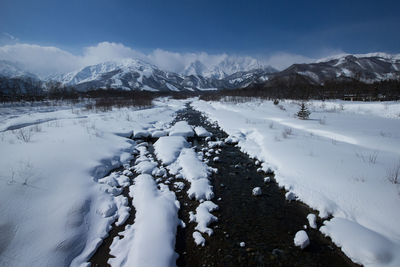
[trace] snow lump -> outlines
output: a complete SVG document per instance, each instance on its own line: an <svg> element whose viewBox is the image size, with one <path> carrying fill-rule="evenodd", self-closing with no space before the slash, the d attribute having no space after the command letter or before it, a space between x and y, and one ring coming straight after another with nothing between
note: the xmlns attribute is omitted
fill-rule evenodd
<svg viewBox="0 0 400 267"><path fill-rule="evenodd" d="M254 196L259 196L263 193L262 192L260 187L255 187L254 189L253 187L252 194Z"/></svg>
<svg viewBox="0 0 400 267"><path fill-rule="evenodd" d="M302 249L306 248L309 244L310 243L309 238L307 234L304 230L301 230L297 232L294 239L294 244Z"/></svg>

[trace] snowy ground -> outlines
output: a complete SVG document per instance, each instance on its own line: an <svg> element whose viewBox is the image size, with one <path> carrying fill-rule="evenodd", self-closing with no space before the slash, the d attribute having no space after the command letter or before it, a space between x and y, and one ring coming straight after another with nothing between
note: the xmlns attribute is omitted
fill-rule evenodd
<svg viewBox="0 0 400 267"><path fill-rule="evenodd" d="M288 191L287 197L298 199L319 211L320 217L325 218L332 214L333 219L325 221L320 231L329 236L353 261L369 266L400 266L400 208L400 185L393 180L397 172L400 177L400 102L372 103L329 101L313 101L308 103L308 108L312 112L309 120L300 120L294 116L299 110L298 102L286 100L275 106L271 101L256 101L238 104L227 102L205 102L196 100L191 105L203 112L213 121L217 121L220 127L230 135L230 139L238 140L241 150L263 162L265 172L268 168L274 169L277 182Z"/></svg>
<svg viewBox="0 0 400 267"><path fill-rule="evenodd" d="M108 232L112 223L122 225L129 215L128 199L121 194L122 188L128 188L136 211L134 224L128 225L121 234L124 238L115 237L111 246L111 254L117 257L108 261L113 266L174 266L177 255L174 250L176 227L185 225L178 217L179 206L174 191L181 191L198 204L190 213L189 223L194 223L193 242L200 246L205 246L205 238L214 232L210 225L219 219L211 213L219 207L213 201L214 194L210 176L215 170L208 166L208 159L218 161L217 153L223 141L210 141L209 133L203 128L190 126L184 120L171 125L177 110L184 108L186 101L156 100L153 108L141 110L122 108L106 112L86 111L83 106L60 103L56 106L0 106L0 266L68 266L72 261L72 266L84 266ZM298 110L298 103L286 100L275 106L271 101L257 101L239 104L227 102L205 102L194 99L192 105L221 126L230 136L226 142L238 141L241 150L260 161L264 170L273 169L278 183L287 190L287 200L298 199L319 211L320 217L326 219L320 231L329 236L354 261L369 266L400 266L400 212L398 208L400 200L400 185L395 180L396 171L400 174L400 103L315 102L309 102L310 120L298 120L294 115ZM207 139L207 147L197 152L189 141L193 135ZM128 139L132 133L136 138L159 137L154 146L154 154L150 153L149 144ZM294 238L295 244L304 248L309 242L306 229ZM318 227L312 214L307 217L312 228ZM107 175L109 171L123 165L123 170ZM136 155L133 166L126 164L133 159L132 154Z"/></svg>
<svg viewBox="0 0 400 267"><path fill-rule="evenodd" d="M61 105L53 107L42 106L30 107L0 106L0 113L0 266L65 266L72 262L76 266L84 263L107 234L111 223L116 220L123 221L126 217L125 199L113 196L118 194L113 187L112 181L121 186L126 185L126 177L122 175L98 181L110 170L130 161L135 143L127 138L135 131L155 132L169 124L173 119L177 110L184 107L184 103L171 100L167 102L157 101L154 108L142 110L136 110L124 108L106 112L86 111L78 106ZM140 183L150 194L153 186L143 177ZM153 192L154 196L163 195L159 192Z"/></svg>

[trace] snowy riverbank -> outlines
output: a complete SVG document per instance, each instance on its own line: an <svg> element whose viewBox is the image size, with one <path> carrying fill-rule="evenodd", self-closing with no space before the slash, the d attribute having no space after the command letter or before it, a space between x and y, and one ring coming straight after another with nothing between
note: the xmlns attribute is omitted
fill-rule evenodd
<svg viewBox="0 0 400 267"><path fill-rule="evenodd" d="M96 182L110 170L128 162L134 147L134 142L128 139L134 129L155 130L171 122L177 110L184 107L184 103L172 100L167 103L158 100L153 108L141 110L123 108L105 112L86 111L80 108L56 107L15 107L1 107L2 118L0 128L4 130L13 125L23 125L20 129L0 132L0 266L66 266L76 257L74 264L78 265L85 262L106 235L111 224L116 218L114 198L103 184Z"/></svg>
<svg viewBox="0 0 400 267"><path fill-rule="evenodd" d="M319 211L321 218L332 214L334 219L327 221L320 230L332 238L353 261L369 266L398 266L400 262L400 229L398 225L400 214L398 207L400 200L400 186L393 181L393 174L400 163L400 103L366 103L331 101L324 102L318 101L311 101L308 107L311 112L310 120L300 120L294 116L299 111L299 104L293 101L283 101L278 105L274 105L272 101L258 101L243 103L194 101L192 105L218 124L234 139L238 139L241 150L263 162L263 169L272 168L275 172L277 182L300 200Z"/></svg>

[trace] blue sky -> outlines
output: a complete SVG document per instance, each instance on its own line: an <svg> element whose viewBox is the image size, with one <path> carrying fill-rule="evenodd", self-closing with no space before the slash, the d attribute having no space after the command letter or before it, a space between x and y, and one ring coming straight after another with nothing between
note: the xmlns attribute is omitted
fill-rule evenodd
<svg viewBox="0 0 400 267"><path fill-rule="evenodd" d="M341 53L362 53L377 52L400 53L400 1L368 1L337 1L293 1L283 0L279 1L191 0L172 1L96 0L65 1L51 0L0 0L0 59L23 61L33 69L48 66L49 70L59 66L58 72L67 71L114 57L140 57L173 71L178 71L193 58L202 58L204 62L216 62L217 55L242 56L251 56L281 69L293 63L309 62L315 59ZM48 60L39 67L36 62ZM19 44L11 48L3 46ZM63 70L60 66L66 66Z"/></svg>
<svg viewBox="0 0 400 267"><path fill-rule="evenodd" d="M0 31L8 33L25 42L46 45L54 45L71 51L103 41L118 42L144 51L159 48L174 51L205 51L211 53L261 54L282 51L310 56L317 56L329 50L340 50L353 53L364 53L374 51L399 52L400 44L400 1L286 1L210 1L206 0L158 1L89 0L71 1L44 1L0 0Z"/></svg>

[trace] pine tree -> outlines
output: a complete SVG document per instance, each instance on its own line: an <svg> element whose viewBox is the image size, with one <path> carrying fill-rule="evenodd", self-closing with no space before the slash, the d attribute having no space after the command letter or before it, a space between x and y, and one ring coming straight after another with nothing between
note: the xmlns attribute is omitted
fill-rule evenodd
<svg viewBox="0 0 400 267"><path fill-rule="evenodd" d="M309 118L310 112L307 108L306 104L303 101L300 106L300 110L297 114L297 115L299 118L300 119L305 120Z"/></svg>

